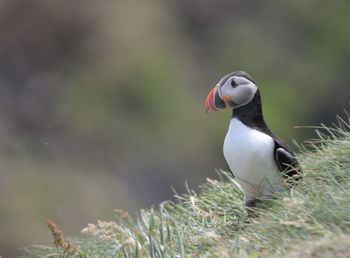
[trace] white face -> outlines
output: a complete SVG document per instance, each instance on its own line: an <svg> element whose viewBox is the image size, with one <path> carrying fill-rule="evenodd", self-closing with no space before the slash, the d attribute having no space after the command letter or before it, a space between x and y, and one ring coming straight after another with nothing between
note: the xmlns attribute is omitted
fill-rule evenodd
<svg viewBox="0 0 350 258"><path fill-rule="evenodd" d="M233 76L228 79L220 86L218 91L220 98L226 102L226 104L233 108L236 108L247 104L253 99L255 94L257 90L257 86L253 82L249 80L244 77L238 76Z"/></svg>

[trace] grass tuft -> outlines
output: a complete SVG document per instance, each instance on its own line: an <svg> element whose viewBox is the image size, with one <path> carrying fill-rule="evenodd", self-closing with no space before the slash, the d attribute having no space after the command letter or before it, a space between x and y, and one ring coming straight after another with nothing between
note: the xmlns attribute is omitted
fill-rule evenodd
<svg viewBox="0 0 350 258"><path fill-rule="evenodd" d="M201 193L197 194L187 187L187 193L179 195L175 192L176 202L167 201L160 204L157 209L141 210L138 218L131 218L125 211L115 210L116 217L114 221L99 221L95 224L90 224L82 230L82 236L70 240L76 251L67 252L60 243L54 247L34 246L25 251L33 257L175 257L320 257L350 257L350 251L350 189L350 121L337 117L338 124L330 128L323 126L317 128L318 139L306 142L298 156L303 171L302 180L289 191L281 192L273 199L256 209L258 216L248 219L242 203L242 195L233 182L230 174L224 171L218 171L219 180L208 179L201 187Z"/></svg>

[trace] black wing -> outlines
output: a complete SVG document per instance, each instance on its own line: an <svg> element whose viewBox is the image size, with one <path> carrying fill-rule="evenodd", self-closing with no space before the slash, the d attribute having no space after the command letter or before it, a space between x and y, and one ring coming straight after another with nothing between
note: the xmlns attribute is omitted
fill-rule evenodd
<svg viewBox="0 0 350 258"><path fill-rule="evenodd" d="M300 174L299 171L299 164L296 158L293 153L289 150L288 146L282 141L278 139L274 139L275 141L275 145L274 154L275 160L281 172L283 172L286 177L291 177Z"/></svg>

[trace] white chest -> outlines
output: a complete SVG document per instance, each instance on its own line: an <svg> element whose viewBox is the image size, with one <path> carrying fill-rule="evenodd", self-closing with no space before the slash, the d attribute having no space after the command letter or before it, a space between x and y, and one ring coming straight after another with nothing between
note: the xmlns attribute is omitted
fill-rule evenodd
<svg viewBox="0 0 350 258"><path fill-rule="evenodd" d="M229 129L224 142L224 155L231 170L235 176L235 180L239 185L244 193L246 201L250 199L268 197L280 188L282 178L274 159L274 141L272 137L256 130L249 128L237 119L233 118L230 123Z"/></svg>

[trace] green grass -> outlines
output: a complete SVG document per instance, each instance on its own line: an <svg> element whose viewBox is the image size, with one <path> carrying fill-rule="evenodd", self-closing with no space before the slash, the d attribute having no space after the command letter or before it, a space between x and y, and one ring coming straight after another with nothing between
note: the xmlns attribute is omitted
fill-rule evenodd
<svg viewBox="0 0 350 258"><path fill-rule="evenodd" d="M349 120L345 121L338 117L339 125L331 129L323 127L318 131L319 139L304 144L309 148L301 146L298 156L303 172L303 179L289 191L283 192L256 210L257 216L249 219L242 205L242 195L232 182L232 178L227 172L219 171L220 180L207 179L207 183L202 186L199 194L189 189L186 194L175 194L176 202L165 201L155 209L141 210L138 218L131 218L124 212L116 211L116 220L107 222L101 221L87 226L82 232L82 236L71 240L75 247L65 251L63 247L52 247L34 246L25 251L32 257L201 257L342 257L350 257L350 145ZM322 129L328 136L321 134Z"/></svg>

